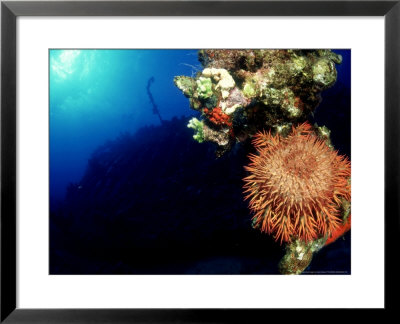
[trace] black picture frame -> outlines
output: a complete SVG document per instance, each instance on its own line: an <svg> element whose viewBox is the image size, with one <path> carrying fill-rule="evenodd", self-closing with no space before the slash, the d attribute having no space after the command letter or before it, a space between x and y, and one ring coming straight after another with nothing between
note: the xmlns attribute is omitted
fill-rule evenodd
<svg viewBox="0 0 400 324"><path fill-rule="evenodd" d="M176 323L219 322L231 322L250 323L264 321L279 310L253 309L124 309L16 309L16 185L16 138L17 134L16 119L16 19L20 16L384 16L385 24L385 193L385 311L394 310L397 305L395 296L399 281L394 259L398 259L399 220L399 160L400 150L399 139L400 117L399 110L400 104L400 0L393 1L121 1L2 1L1 6L1 242L1 284L0 321L6 323L91 323L95 322L110 323L172 322Z"/></svg>

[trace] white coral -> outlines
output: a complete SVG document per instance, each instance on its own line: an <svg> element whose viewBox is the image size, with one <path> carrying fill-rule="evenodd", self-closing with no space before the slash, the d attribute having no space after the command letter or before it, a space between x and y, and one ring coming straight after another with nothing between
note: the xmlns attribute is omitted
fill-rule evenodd
<svg viewBox="0 0 400 324"><path fill-rule="evenodd" d="M202 74L206 77L212 77L217 83L215 89L220 89L221 93L223 99L226 99L229 95L230 88L231 89L235 87L235 82L234 80L227 70L223 69L211 68L207 68L203 70Z"/></svg>

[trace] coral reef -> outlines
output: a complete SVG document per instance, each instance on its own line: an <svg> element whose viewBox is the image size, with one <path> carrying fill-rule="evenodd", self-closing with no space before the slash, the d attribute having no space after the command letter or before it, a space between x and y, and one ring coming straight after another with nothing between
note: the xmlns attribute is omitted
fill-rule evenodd
<svg viewBox="0 0 400 324"><path fill-rule="evenodd" d="M290 136L284 137L278 134L274 136L269 132L260 132L253 138L253 143L259 153L250 155L251 164L245 168L251 174L244 179L247 196L246 199L250 199L249 205L254 214L254 225L263 231L274 236L277 241L284 242L290 242L295 239L307 242L316 240L322 237L329 238L343 222L342 201L350 202L350 163L346 157L338 155L327 143L315 134L310 124L305 123L297 127L293 127Z"/></svg>
<svg viewBox="0 0 400 324"><path fill-rule="evenodd" d="M213 142L218 145L217 153L218 157L230 150L236 141L242 142L251 137L259 131L265 129L286 127L306 120L307 116L317 107L321 100L320 92L334 85L337 75L335 64L341 63L341 56L336 54L329 50L209 50L199 50L199 59L204 68L195 78L184 76L177 76L174 80L175 84L189 100L191 108L202 113L205 121L203 125L212 130L204 132L212 134L204 140ZM222 125L211 118L223 114L225 123ZM217 108L217 113L212 112Z"/></svg>

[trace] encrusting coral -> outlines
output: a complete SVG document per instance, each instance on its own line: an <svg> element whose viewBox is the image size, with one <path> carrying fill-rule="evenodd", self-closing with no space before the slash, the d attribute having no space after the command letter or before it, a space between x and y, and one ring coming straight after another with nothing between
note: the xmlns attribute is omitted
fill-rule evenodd
<svg viewBox="0 0 400 324"><path fill-rule="evenodd" d="M229 150L236 141L243 141L252 136L262 129L285 127L306 120L307 116L317 107L321 100L320 92L334 85L337 75L335 64L341 63L341 56L336 54L329 50L221 50L199 50L199 59L205 69L197 73L196 77L178 76L174 78L175 84L189 100L192 109L200 111L205 121L203 126L211 128L210 136L204 140L218 144L217 155L220 156ZM211 119L215 114L213 109L218 109L218 114L229 117L229 122L222 126Z"/></svg>
<svg viewBox="0 0 400 324"><path fill-rule="evenodd" d="M201 143L205 140L204 139L203 122L194 117L189 122L187 126L189 128L191 128L195 130L195 135L194 133L193 137L197 142Z"/></svg>

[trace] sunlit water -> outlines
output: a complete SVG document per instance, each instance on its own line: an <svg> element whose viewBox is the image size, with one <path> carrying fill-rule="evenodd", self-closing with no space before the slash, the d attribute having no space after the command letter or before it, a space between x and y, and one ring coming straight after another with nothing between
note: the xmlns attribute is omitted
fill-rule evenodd
<svg viewBox="0 0 400 324"><path fill-rule="evenodd" d="M163 119L169 119L174 116L191 115L191 111L187 100L173 84L173 77L177 75L191 75L201 68L197 58L197 51L191 50L51 50L49 60L50 82L50 193L52 200L58 200L63 198L67 184L71 182L78 182L83 174L89 157L95 148L109 139L113 139L122 132L134 133L140 126L160 123L158 117L153 114L151 104L145 88L150 77L154 77L155 81L150 88Z"/></svg>

